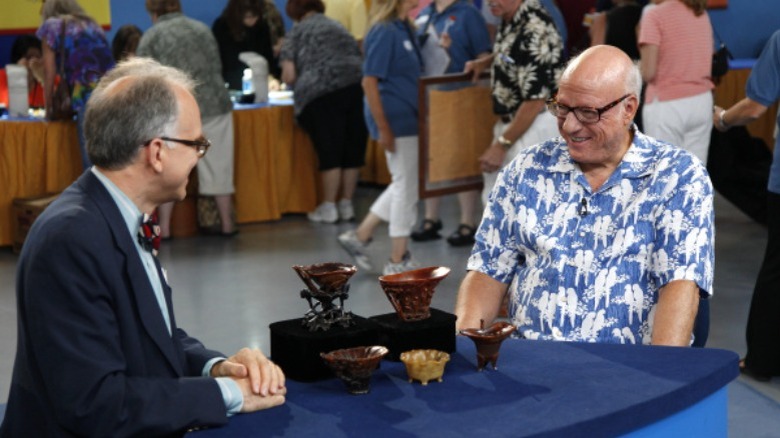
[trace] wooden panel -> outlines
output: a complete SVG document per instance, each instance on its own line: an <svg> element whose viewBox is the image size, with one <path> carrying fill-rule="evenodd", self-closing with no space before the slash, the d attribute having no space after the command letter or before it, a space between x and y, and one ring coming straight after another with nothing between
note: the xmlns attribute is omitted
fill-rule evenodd
<svg viewBox="0 0 780 438"><path fill-rule="evenodd" d="M419 167L419 197L424 198L477 189L482 188L482 175L478 162L479 157L492 140L493 128L497 118L493 113L487 74L478 83L472 83L470 75L459 74L424 78L420 81L419 92L419 138L420 144Z"/></svg>
<svg viewBox="0 0 780 438"><path fill-rule="evenodd" d="M483 152L492 139L493 125L496 119L492 114L492 105L489 88L481 87L468 87L452 91L431 90L429 94L429 111L428 140L429 154L428 165L429 181L433 183L482 175L477 159ZM474 115L489 115L485 120L475 119Z"/></svg>

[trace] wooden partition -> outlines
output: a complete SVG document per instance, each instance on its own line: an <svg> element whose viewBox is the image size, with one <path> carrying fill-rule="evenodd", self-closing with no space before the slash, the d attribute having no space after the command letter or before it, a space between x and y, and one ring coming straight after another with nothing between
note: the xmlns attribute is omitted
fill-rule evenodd
<svg viewBox="0 0 780 438"><path fill-rule="evenodd" d="M490 85L487 77L483 77L478 83L472 83L470 75L459 74L424 78L419 83L419 140L420 144L419 163L419 198L424 198L477 189L482 188L482 175L478 160L480 156L491 143L496 116L493 114Z"/></svg>

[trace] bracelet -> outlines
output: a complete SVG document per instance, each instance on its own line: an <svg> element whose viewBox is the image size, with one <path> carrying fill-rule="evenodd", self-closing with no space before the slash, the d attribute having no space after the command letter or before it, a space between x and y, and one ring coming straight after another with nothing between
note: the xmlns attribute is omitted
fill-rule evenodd
<svg viewBox="0 0 780 438"><path fill-rule="evenodd" d="M510 149L514 143L514 142L511 141L507 139L502 135L500 135L497 139L498 143L505 149Z"/></svg>
<svg viewBox="0 0 780 438"><path fill-rule="evenodd" d="M729 129L729 125L725 122L724 117L726 110L724 109L723 108L720 112L718 117L719 123L722 129Z"/></svg>

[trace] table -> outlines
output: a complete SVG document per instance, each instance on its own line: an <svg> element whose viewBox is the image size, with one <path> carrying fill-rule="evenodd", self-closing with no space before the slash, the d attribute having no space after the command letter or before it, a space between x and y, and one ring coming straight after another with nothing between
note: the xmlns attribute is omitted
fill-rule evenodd
<svg viewBox="0 0 780 438"><path fill-rule="evenodd" d="M307 136L295 123L291 104L278 104L238 105L233 113L235 136L235 206L237 220L239 224L280 219L284 213L300 213L312 211L318 203L319 183L316 155ZM48 122L35 119L1 119L0 125L0 247L13 244L13 223L12 200L62 191L82 173L75 122ZM385 184L389 182L384 156L372 141L367 152L367 163L361 175L364 181ZM181 209L188 215L194 215L194 205Z"/></svg>
<svg viewBox="0 0 780 438"><path fill-rule="evenodd" d="M283 406L259 412L234 416L226 427L191 432L192 438L268 436L294 436L298 437L383 436L577 436L592 437L625 435L635 437L660 436L694 436L727 437L727 396L725 386L738 376L738 355L726 350L536 341L509 339L502 344L497 370L476 371L475 349L471 340L458 336L457 349L446 369L443 383L408 384L403 364L385 361L373 376L369 395L351 396L336 378L312 383L288 382L287 402Z"/></svg>

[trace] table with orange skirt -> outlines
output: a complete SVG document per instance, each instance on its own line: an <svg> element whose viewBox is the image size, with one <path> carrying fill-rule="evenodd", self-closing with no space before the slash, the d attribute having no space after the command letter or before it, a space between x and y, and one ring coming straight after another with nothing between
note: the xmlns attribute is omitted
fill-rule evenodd
<svg viewBox="0 0 780 438"><path fill-rule="evenodd" d="M284 213L301 213L313 210L318 203L319 181L316 155L306 134L295 124L292 105L238 105L233 113L235 136L235 205L237 221L241 224L279 219ZM75 122L49 122L33 119L4 119L0 121L0 246L10 246L14 241L15 218L12 203L14 199L34 197L62 191L82 174ZM389 180L383 154L371 143L367 157L367 165L363 173L364 180L386 184ZM184 221L195 222L194 208L179 208L195 202L194 196L190 196L176 209L186 212ZM175 235L192 234L186 230L177 232L176 212L173 225Z"/></svg>

